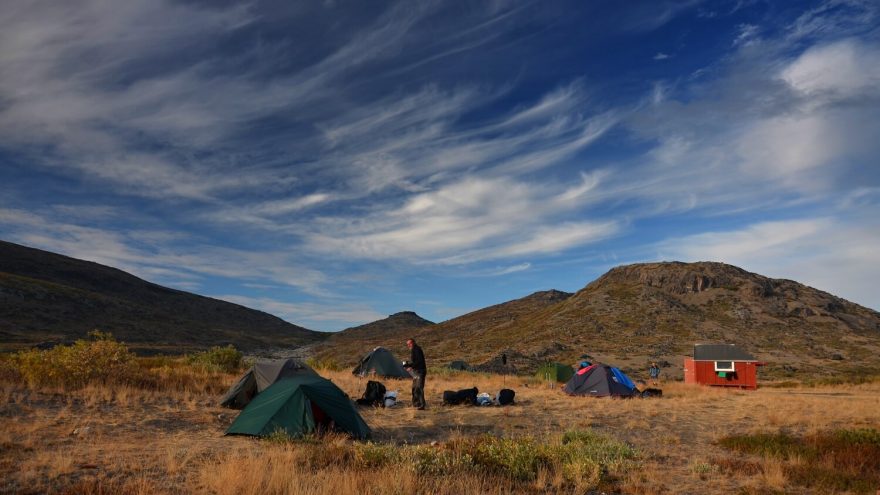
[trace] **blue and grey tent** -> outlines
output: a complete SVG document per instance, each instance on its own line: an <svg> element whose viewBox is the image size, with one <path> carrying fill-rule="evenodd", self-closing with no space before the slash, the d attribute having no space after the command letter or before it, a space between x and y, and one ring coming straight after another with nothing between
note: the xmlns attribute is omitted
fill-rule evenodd
<svg viewBox="0 0 880 495"><path fill-rule="evenodd" d="M603 397L631 397L639 393L635 385L620 369L611 366L600 364L594 364L580 370L566 383L564 390L568 395Z"/></svg>

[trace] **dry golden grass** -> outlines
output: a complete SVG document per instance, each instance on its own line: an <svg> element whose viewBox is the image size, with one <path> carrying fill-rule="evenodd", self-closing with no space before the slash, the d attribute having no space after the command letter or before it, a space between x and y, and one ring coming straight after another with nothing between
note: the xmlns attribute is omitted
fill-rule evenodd
<svg viewBox="0 0 880 495"><path fill-rule="evenodd" d="M597 484L593 466L571 463L563 469L542 469L534 479L521 481L469 471L429 477L395 463L371 468L359 463L338 463L336 459L351 455L352 440L333 436L325 444L279 443L240 437L223 437L223 432L238 412L216 407L222 391L237 377L173 367L167 382L149 387L94 385L72 392L49 388L33 389L9 379L0 382L0 491L16 493L332 493L438 493L583 492ZM662 399L622 400L566 397L561 391L529 378L455 373L427 376L428 409L420 412L408 407L362 410L362 415L373 430L373 441L380 445L427 445L438 441L438 449L486 433L499 437L529 437L543 443L558 443L563 431L574 429L597 431L627 443L638 451L636 465L611 474L618 492L637 494L746 493L812 493L792 484L779 460L730 452L715 442L729 435L781 432L803 435L843 428L880 428L880 383L819 388L728 390L664 383ZM441 391L474 387L493 394L501 388L515 388L517 404L511 407L445 407L440 404ZM324 372L326 376L352 397L360 397L367 382L346 372ZM397 389L406 404L410 398L409 381L384 381L389 390ZM718 469L726 463L743 469Z"/></svg>

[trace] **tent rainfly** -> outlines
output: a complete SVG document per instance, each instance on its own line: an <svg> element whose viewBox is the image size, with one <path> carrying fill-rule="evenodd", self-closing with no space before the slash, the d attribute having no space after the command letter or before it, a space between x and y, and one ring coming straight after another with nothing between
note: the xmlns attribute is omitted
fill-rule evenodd
<svg viewBox="0 0 880 495"><path fill-rule="evenodd" d="M310 376L320 376L307 365L295 359L282 359L260 361L256 363L242 375L221 400L221 406L236 409L242 409L255 397L277 381L283 378L303 375Z"/></svg>
<svg viewBox="0 0 880 495"><path fill-rule="evenodd" d="M400 361L387 349L383 347L376 347L375 349L363 357L353 371L353 374L362 377L375 374L377 376L389 378L412 378L412 375L404 369Z"/></svg>
<svg viewBox="0 0 880 495"><path fill-rule="evenodd" d="M568 395L603 397L609 396L614 397L632 397L638 393L634 383L619 369L611 366L600 364L594 364L580 370L566 383L564 390Z"/></svg>
<svg viewBox="0 0 880 495"><path fill-rule="evenodd" d="M348 397L332 382L319 376L300 375L281 379L266 389L250 402L226 431L228 435L241 435L266 436L280 431L295 437L311 433L333 431L345 432L356 438L363 439L370 438L371 431Z"/></svg>

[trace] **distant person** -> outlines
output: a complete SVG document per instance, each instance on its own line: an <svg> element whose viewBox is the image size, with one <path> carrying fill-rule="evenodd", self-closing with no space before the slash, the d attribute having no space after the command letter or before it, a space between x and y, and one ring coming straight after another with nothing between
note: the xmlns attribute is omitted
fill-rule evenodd
<svg viewBox="0 0 880 495"><path fill-rule="evenodd" d="M649 369L649 373L651 381L653 386L657 386L659 381L660 371L661 371L656 362L652 362L652 363Z"/></svg>
<svg viewBox="0 0 880 495"><path fill-rule="evenodd" d="M407 346L411 351L411 356L409 361L404 365L409 370L413 376L412 393L412 400L413 406L420 410L424 410L426 405L424 394L424 390L426 373L426 366L424 352L418 344L411 338L407 340Z"/></svg>

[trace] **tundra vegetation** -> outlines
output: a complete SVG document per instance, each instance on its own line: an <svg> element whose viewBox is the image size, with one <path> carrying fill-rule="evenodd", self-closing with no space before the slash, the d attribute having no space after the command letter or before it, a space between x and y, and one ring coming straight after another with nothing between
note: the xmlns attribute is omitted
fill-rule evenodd
<svg viewBox="0 0 880 495"><path fill-rule="evenodd" d="M567 397L556 387L529 377L430 370L426 390L430 407L424 412L405 407L361 410L374 435L371 441L359 442L337 434L291 438L278 433L265 439L222 436L238 412L217 407L218 400L247 364L238 351L225 346L187 357L137 357L108 334L94 334L90 339L48 350L30 350L4 356L0 362L0 493L215 493L219 494L346 493L619 493L648 494L723 493L765 494L788 493L875 493L880 484L880 380L862 377L855 383L781 382L754 392L689 386L676 382L663 383L663 398L620 400ZM489 393L507 387L517 390L516 405L508 407L444 407L438 402L442 391L476 387ZM354 398L362 394L366 382L331 362L318 371ZM408 399L409 382L385 380L386 386Z"/></svg>

